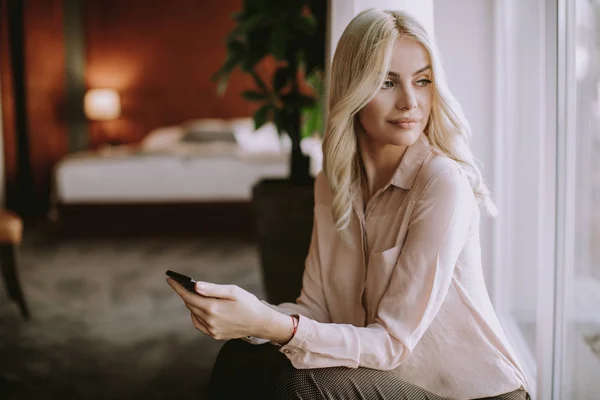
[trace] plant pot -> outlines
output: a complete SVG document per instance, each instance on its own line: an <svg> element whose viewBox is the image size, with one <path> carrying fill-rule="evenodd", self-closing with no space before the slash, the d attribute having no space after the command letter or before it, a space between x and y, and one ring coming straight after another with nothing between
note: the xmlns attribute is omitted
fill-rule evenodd
<svg viewBox="0 0 600 400"><path fill-rule="evenodd" d="M302 277L311 238L314 207L314 180L310 180L303 183L293 183L289 180L265 179L258 182L253 188L253 206L255 214L263 281L266 293L267 301L272 304L279 304L285 302L294 302L299 295L302 287Z"/></svg>

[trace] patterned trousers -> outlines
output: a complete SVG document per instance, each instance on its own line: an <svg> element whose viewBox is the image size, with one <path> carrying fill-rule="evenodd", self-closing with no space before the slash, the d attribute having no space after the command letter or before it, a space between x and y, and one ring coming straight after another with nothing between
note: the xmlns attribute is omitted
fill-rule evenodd
<svg viewBox="0 0 600 400"><path fill-rule="evenodd" d="M242 340L229 340L220 350L210 378L208 399L213 400L255 400L309 400L324 399L339 400L343 399L380 400L448 400L400 379L389 372L360 367L356 369L340 367L309 369L295 369L285 355L278 351L277 347L270 344L253 345ZM499 396L486 398L506 400L527 400L530 396L522 389Z"/></svg>

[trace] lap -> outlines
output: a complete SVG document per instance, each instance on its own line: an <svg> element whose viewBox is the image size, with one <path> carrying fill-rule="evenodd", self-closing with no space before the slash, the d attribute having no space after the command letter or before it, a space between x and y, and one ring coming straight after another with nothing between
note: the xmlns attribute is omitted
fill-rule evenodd
<svg viewBox="0 0 600 400"><path fill-rule="evenodd" d="M273 398L274 388L272 381L273 371L277 371L286 360L284 355L280 353L276 347L269 344L253 345L241 340L230 340L224 344L218 355L210 377L208 399L266 399Z"/></svg>
<svg viewBox="0 0 600 400"><path fill-rule="evenodd" d="M445 399L401 379L389 372L360 367L355 369L344 367L338 367L311 369L294 369L291 363L289 368L284 369L279 372L279 384L276 390L277 400L308 399L329 399L333 400L354 399L369 400L373 399L382 400L445 400Z"/></svg>
<svg viewBox="0 0 600 400"><path fill-rule="evenodd" d="M269 399L284 400L329 399L333 400L350 399L387 400L391 399L422 400L446 400L441 397L403 380L389 372L360 367L356 368L338 367L307 369L295 369L285 355L280 352L278 347L269 344L253 345L241 340L231 340L226 343L220 351L210 380L209 399ZM514 400L525 399L524 392L515 392L496 398Z"/></svg>
<svg viewBox="0 0 600 400"><path fill-rule="evenodd" d="M402 380L388 372L365 368L354 369L343 367L308 369L296 369L279 349L271 344L253 345L241 340L231 340L226 343L219 353L210 381L210 399L236 398L241 399L275 399L280 400L311 399L377 399L444 400L438 396Z"/></svg>

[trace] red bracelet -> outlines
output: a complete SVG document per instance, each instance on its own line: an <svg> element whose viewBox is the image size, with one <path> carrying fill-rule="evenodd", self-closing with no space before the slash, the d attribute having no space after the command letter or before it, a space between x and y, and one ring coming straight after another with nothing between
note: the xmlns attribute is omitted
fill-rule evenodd
<svg viewBox="0 0 600 400"><path fill-rule="evenodd" d="M290 315L293 321L293 329L292 338L294 337L297 331L298 323L299 322L295 315Z"/></svg>

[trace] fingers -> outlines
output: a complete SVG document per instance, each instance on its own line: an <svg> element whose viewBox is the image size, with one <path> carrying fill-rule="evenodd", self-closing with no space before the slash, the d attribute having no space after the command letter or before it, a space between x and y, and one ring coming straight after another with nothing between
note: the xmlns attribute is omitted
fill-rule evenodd
<svg viewBox="0 0 600 400"><path fill-rule="evenodd" d="M210 332L206 324L191 311L190 313L191 315L192 322L195 328L208 336L211 336Z"/></svg>
<svg viewBox="0 0 600 400"><path fill-rule="evenodd" d="M211 314L202 308L197 307L189 303L184 303L186 307L191 312L197 317L203 320L203 321L207 321L207 320L210 315Z"/></svg>
<svg viewBox="0 0 600 400"><path fill-rule="evenodd" d="M191 313L194 326L199 330L215 339L220 340L225 338L214 332L214 326L215 322L219 317L223 310L224 303L233 301L226 298L220 298L200 296L190 292L174 280L170 280L169 283L182 299L186 307ZM235 293L239 287L232 285L214 285L219 287L224 291L218 292L222 295L228 292Z"/></svg>
<svg viewBox="0 0 600 400"><path fill-rule="evenodd" d="M224 299L237 300L244 291L239 287L235 285L224 285L205 282L196 282L196 292L202 296L207 297L219 298ZM186 301L192 302L191 299L196 299L196 296L176 281L167 277L167 281L176 292Z"/></svg>
<svg viewBox="0 0 600 400"><path fill-rule="evenodd" d="M188 290L183 287L180 283L170 278L166 278L167 282L176 292L184 301L191 295Z"/></svg>
<svg viewBox="0 0 600 400"><path fill-rule="evenodd" d="M241 290L238 286L234 285L223 285L205 282L196 282L196 291L200 294L207 297L214 297L218 298L236 300L240 294Z"/></svg>
<svg viewBox="0 0 600 400"><path fill-rule="evenodd" d="M218 302L222 301L222 300L215 298L202 297L190 292L177 282L169 278L166 280L182 299L186 307L190 310L190 314L194 327L206 335L218 340L226 338L214 332L214 328L210 323L211 319L215 319L213 314L218 313ZM233 286L231 285L216 285L219 286Z"/></svg>
<svg viewBox="0 0 600 400"><path fill-rule="evenodd" d="M182 299L184 302L194 304L200 305L207 300L189 291L182 285L176 281L170 278L167 278L167 281L169 284L176 292Z"/></svg>
<svg viewBox="0 0 600 400"><path fill-rule="evenodd" d="M169 278L167 280L171 286L181 298L188 309L199 317L205 321L210 318L211 315L217 312L218 305L217 302L222 301L214 298L203 297L190 292L187 289L177 282Z"/></svg>

